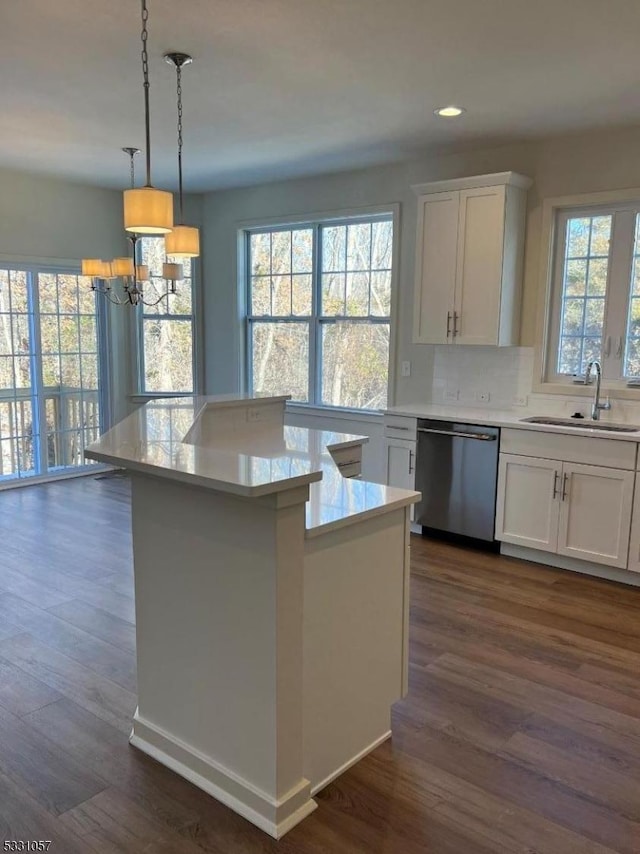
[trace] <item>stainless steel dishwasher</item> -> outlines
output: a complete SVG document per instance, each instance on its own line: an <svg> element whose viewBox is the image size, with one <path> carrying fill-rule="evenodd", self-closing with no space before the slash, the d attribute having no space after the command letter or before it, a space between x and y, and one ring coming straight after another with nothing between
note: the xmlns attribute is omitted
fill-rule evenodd
<svg viewBox="0 0 640 854"><path fill-rule="evenodd" d="M422 498L416 505L415 522L427 528L493 542L495 516L499 443L500 429L457 422L420 419L418 423L418 440L416 466L416 489L422 493Z"/></svg>

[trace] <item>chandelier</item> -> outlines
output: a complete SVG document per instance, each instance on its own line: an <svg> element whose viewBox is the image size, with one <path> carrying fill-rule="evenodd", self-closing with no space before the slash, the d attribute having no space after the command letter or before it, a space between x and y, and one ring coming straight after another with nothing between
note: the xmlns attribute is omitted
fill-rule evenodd
<svg viewBox="0 0 640 854"><path fill-rule="evenodd" d="M148 266L137 263L137 244L142 235L165 235L165 254L175 258L199 256L199 233L197 228L184 225L184 214L182 168L182 94L181 75L182 67L192 61L192 57L182 53L165 54L165 60L175 66L177 75L178 133L178 167L180 224L173 228L173 196L171 192L154 188L151 179L151 142L150 127L148 43L148 12L146 0L141 0L141 29L145 132L146 182L143 187L135 188L134 159L140 149L130 147L122 148L130 157L131 186L124 193L124 227L131 245L131 255L107 261L99 259L82 259L82 274L91 277L91 290L105 296L110 302L120 305L155 305L176 292L176 283L183 278L182 264L166 260L163 266L162 278L167 282L167 290L151 302L144 299L143 284L150 279ZM113 292L112 281L121 278L122 292Z"/></svg>

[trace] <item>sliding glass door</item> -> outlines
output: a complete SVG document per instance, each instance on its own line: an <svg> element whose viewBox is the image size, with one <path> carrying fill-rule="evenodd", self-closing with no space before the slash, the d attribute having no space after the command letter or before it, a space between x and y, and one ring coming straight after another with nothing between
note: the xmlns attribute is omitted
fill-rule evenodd
<svg viewBox="0 0 640 854"><path fill-rule="evenodd" d="M0 481L60 474L88 465L83 458L84 447L97 438L103 426L105 383L101 374L106 360L101 358L102 327L95 296L91 291L89 280L72 273L33 268L25 270L0 269Z"/></svg>

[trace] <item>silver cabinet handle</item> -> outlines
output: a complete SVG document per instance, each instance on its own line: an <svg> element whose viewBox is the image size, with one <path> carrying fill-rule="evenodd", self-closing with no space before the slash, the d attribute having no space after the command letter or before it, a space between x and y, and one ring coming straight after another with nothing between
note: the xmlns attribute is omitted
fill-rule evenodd
<svg viewBox="0 0 640 854"><path fill-rule="evenodd" d="M411 464L414 457L414 452L410 450L409 453L409 474L413 473L415 470L415 466Z"/></svg>
<svg viewBox="0 0 640 854"><path fill-rule="evenodd" d="M446 336L448 339L451 334L451 330L450 328L451 322L451 313L449 310L447 313L447 329Z"/></svg>
<svg viewBox="0 0 640 854"><path fill-rule="evenodd" d="M608 358L610 356L611 350L611 335L607 336L605 345L604 350L604 356Z"/></svg>
<svg viewBox="0 0 640 854"><path fill-rule="evenodd" d="M442 429L426 428L418 428L418 432L422 433L442 435L457 438L461 438L485 441L496 441L497 437L496 435L481 433L474 433L458 431L451 431Z"/></svg>
<svg viewBox="0 0 640 854"><path fill-rule="evenodd" d="M618 340L618 344L616 350L616 358L622 358L623 350L623 337L619 335Z"/></svg>
<svg viewBox="0 0 640 854"><path fill-rule="evenodd" d="M569 484L569 479L570 475L568 473L564 473L563 476L562 497L562 501L565 501L568 495L567 488Z"/></svg>
<svg viewBox="0 0 640 854"><path fill-rule="evenodd" d="M387 425L387 429L390 429L402 431L409 431L411 427L405 426Z"/></svg>
<svg viewBox="0 0 640 854"><path fill-rule="evenodd" d="M458 334L458 330L457 326L458 320L458 314L454 310L453 315L453 337L455 338Z"/></svg>
<svg viewBox="0 0 640 854"><path fill-rule="evenodd" d="M557 497L559 492L558 487L559 472L555 470L554 475L553 490L552 499L554 501Z"/></svg>

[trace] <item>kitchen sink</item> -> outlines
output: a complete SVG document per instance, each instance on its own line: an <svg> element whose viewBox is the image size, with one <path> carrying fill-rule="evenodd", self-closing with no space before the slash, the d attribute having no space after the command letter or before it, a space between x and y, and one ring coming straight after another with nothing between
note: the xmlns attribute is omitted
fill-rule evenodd
<svg viewBox="0 0 640 854"><path fill-rule="evenodd" d="M539 416L531 416L520 420L528 423L544 425L586 429L595 429L602 431L624 433L631 433L640 432L640 426L619 424L602 422L589 419L558 418Z"/></svg>

